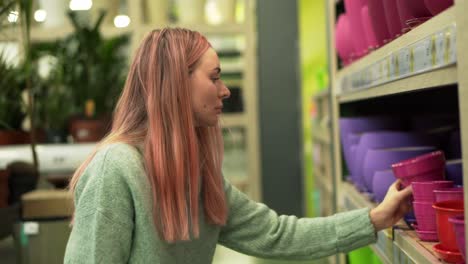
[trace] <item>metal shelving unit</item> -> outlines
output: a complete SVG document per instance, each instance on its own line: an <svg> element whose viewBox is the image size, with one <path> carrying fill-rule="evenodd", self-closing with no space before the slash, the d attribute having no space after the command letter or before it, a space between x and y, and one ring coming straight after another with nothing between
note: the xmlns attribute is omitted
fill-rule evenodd
<svg viewBox="0 0 468 264"><path fill-rule="evenodd" d="M463 154L468 152L468 78L466 73L468 69L468 53L466 49L468 45L468 19L465 13L468 8L466 1L455 1L455 5L384 46L342 69L338 69L336 53L334 46L335 0L328 0L329 48L332 115L333 170L336 184L334 190L337 200L336 206L340 210L349 210L366 207L371 208L377 206L368 197L359 191L351 184L343 180L344 165L341 158L341 146L339 134L339 126L340 110L344 105L355 104L361 104L361 108L367 103L375 99L396 100L405 96L410 93L425 94L436 89L443 89L447 86L456 87L458 94L458 106ZM415 232L402 222L391 229L378 232L378 242L370 247L380 258L383 263L442 263L431 249L435 243L420 241ZM464 182L468 182L468 166L464 166ZM345 255L340 255L338 262L345 263ZM463 162L468 165L468 155L463 155ZM465 189L465 203L468 202L468 193Z"/></svg>

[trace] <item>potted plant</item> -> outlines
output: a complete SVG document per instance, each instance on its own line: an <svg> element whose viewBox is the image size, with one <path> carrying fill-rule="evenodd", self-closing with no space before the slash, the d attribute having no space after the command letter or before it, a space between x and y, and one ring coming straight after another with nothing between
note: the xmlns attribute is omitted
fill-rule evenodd
<svg viewBox="0 0 468 264"><path fill-rule="evenodd" d="M8 145L25 143L26 138L25 134L26 133L20 130L23 119L25 116L24 107L24 103L22 99L22 94L25 88L20 69L12 65L6 60L5 55L1 54L0 57L0 82L0 145Z"/></svg>
<svg viewBox="0 0 468 264"><path fill-rule="evenodd" d="M128 42L128 35L123 35L113 38L105 39L99 30L106 12L102 12L96 22L92 25L78 19L77 14L69 11L68 15L74 28L74 32L63 40L57 42L57 48L53 55L57 57L57 64L52 74L53 82L62 85L69 90L72 101L71 108L72 115L70 123L70 131L75 141L82 142L97 141L103 137L109 125L110 115L124 83L127 58L122 50Z"/></svg>

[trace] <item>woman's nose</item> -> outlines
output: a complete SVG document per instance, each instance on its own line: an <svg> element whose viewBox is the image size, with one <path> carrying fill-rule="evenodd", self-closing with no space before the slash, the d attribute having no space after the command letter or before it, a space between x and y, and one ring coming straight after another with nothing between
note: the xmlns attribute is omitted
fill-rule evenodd
<svg viewBox="0 0 468 264"><path fill-rule="evenodd" d="M230 91L227 86L223 83L222 84L221 90L220 92L220 96L222 99L226 99L230 97L231 94Z"/></svg>

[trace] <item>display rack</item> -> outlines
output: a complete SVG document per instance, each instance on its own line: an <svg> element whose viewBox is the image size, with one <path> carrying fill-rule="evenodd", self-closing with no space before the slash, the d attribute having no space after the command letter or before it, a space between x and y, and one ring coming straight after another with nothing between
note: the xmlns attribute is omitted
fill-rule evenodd
<svg viewBox="0 0 468 264"><path fill-rule="evenodd" d="M337 208L341 211L367 207L371 208L377 206L343 178L345 170L341 155L341 145L339 133L339 119L342 114L341 108L350 104L359 104L361 108L371 104L375 99L398 100L410 93L416 93L424 95L435 89L443 89L456 86L458 101L452 102L458 105L462 146L462 153L468 153L468 78L466 73L468 69L468 60L466 48L468 44L468 20L466 14L468 7L467 1L456 1L453 6L403 35L342 69L339 69L334 44L335 7L336 1L328 0L328 32L331 89L332 119L333 167L336 184L334 191L337 198ZM378 233L378 242L371 247L384 263L442 263L433 252L432 247L435 243L423 242L419 240L415 233L404 223L398 223L395 227ZM463 173L464 182L468 182L468 167L464 166ZM345 263L344 255L340 255L338 262ZM468 156L464 154L463 159L464 164L468 164ZM468 200L468 193L465 188L465 205ZM366 111L372 113L372 108Z"/></svg>
<svg viewBox="0 0 468 264"><path fill-rule="evenodd" d="M243 3L244 19L243 23L226 23L218 25L211 25L202 23L192 24L179 24L168 21L157 24L150 24L144 21L145 13L143 1L134 2L127 1L128 12L131 22L127 28L117 28L109 24L103 24L102 33L106 37L128 34L132 37L129 49L129 59L131 59L141 40L148 31L168 26L173 27L183 27L198 31L205 35L209 40L211 36L222 37L236 35L241 36L246 41L241 50L242 62L238 65L226 65L226 72L239 72L242 76L240 80L228 80L225 84L229 87L239 87L242 91L243 111L239 113L227 113L222 115L220 123L224 130L233 127L243 127L246 144L247 167L243 177L233 176L233 182L244 190L254 199L259 201L261 196L261 182L259 145L259 139L257 109L257 96L256 57L256 42L257 35L255 19L256 15L256 0L244 0ZM37 25L33 26L31 32L31 41L36 42L42 42L53 41L64 37L73 31L69 23L65 23L62 27L54 28L44 28ZM18 28L12 27L11 29L3 30L0 35L0 42L21 41L21 35ZM228 172L224 172L226 177L231 178Z"/></svg>
<svg viewBox="0 0 468 264"><path fill-rule="evenodd" d="M330 137L331 132L330 121L329 100L330 102L330 90L328 89L318 94L314 97L314 101L316 109L316 115L312 120L313 164L314 185L316 186L316 190L320 193L320 215L325 216L332 215L335 211L333 193L333 176L331 159L332 161L332 149Z"/></svg>

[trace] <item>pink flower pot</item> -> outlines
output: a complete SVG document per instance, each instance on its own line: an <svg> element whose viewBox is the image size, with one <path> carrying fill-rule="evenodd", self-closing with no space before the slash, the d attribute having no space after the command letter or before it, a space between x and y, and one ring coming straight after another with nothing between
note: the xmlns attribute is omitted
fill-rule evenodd
<svg viewBox="0 0 468 264"><path fill-rule="evenodd" d="M369 14L371 21L371 25L375 34L376 39L379 46L382 46L391 38L386 19L384 6L382 0L367 0L368 6Z"/></svg>
<svg viewBox="0 0 468 264"><path fill-rule="evenodd" d="M430 13L435 16L449 7L453 5L454 1L452 0L424 0L425 4Z"/></svg>
<svg viewBox="0 0 468 264"><path fill-rule="evenodd" d="M401 179L402 183L405 187L409 185L413 182L420 181L431 181L444 180L445 176L445 158L443 152L439 151L435 151L430 153L423 155L397 163L392 165L392 169L394 173L397 178Z"/></svg>
<svg viewBox="0 0 468 264"><path fill-rule="evenodd" d="M374 49L379 46L374 30L372 27L372 23L368 8L369 7L365 6L361 8L361 20L363 27L365 35L365 37L367 45L367 49L370 50Z"/></svg>
<svg viewBox="0 0 468 264"><path fill-rule="evenodd" d="M452 200L463 200L464 196L464 192L463 187L452 187L450 188L443 188L435 189L434 192L435 196L435 200L436 202L440 202Z"/></svg>
<svg viewBox="0 0 468 264"><path fill-rule="evenodd" d="M418 229L422 231L436 231L437 228L436 223L436 213L433 207L432 208L433 204L432 202L422 202L414 201L413 203L413 207L417 223L418 223Z"/></svg>
<svg viewBox="0 0 468 264"><path fill-rule="evenodd" d="M397 4L399 16L400 18L400 22L403 28L403 29L411 26L407 23L413 20L414 22L414 19L418 19L430 17L432 16L428 9L427 9L425 5L424 0L397 0Z"/></svg>
<svg viewBox="0 0 468 264"><path fill-rule="evenodd" d="M352 57L352 54L355 53L350 34L351 33L350 29L349 18L345 13L339 16L336 26L335 33L335 46L337 50L338 54L342 61L346 63L349 62Z"/></svg>
<svg viewBox="0 0 468 264"><path fill-rule="evenodd" d="M367 3L367 0L344 0L345 7L346 13L349 17L351 27L350 27L353 33L353 37L351 39L355 48L356 57L359 58L367 54L368 50L366 45L364 29L361 20L361 10L363 6Z"/></svg>
<svg viewBox="0 0 468 264"><path fill-rule="evenodd" d="M426 182L412 182L413 193L413 197L415 201L422 202L435 202L436 200L435 194L433 190L443 188L448 188L453 186L453 181L428 181Z"/></svg>
<svg viewBox="0 0 468 264"><path fill-rule="evenodd" d="M385 12L385 16L388 28L390 34L390 38L393 39L397 38L401 33L403 28L399 17L397 4L397 0L383 0L383 4Z"/></svg>

